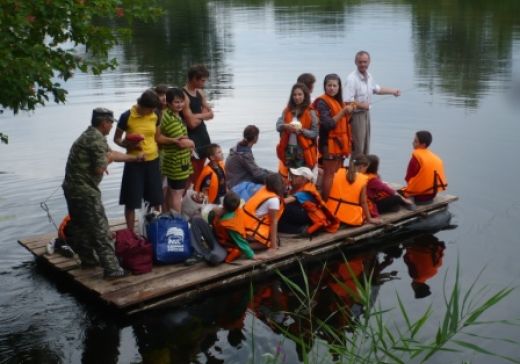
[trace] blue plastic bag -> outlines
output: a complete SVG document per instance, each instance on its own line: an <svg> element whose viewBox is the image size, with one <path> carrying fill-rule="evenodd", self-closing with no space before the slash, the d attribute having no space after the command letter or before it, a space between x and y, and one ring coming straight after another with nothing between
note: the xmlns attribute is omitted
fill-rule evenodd
<svg viewBox="0 0 520 364"><path fill-rule="evenodd" d="M152 245L154 261L160 264L166 264L182 262L192 255L193 249L191 244L189 227L187 221L180 217L168 214L164 214L158 216L147 225L147 236Z"/></svg>

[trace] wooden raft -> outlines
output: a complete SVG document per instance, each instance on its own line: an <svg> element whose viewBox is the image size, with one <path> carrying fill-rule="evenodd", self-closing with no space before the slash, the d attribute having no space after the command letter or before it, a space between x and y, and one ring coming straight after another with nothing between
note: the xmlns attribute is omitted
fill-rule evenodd
<svg viewBox="0 0 520 364"><path fill-rule="evenodd" d="M379 226L368 224L353 228L343 228L334 234L322 233L310 239L281 234L281 247L275 251L271 250L257 253L262 261L240 259L230 264L222 264L216 267L211 267L201 262L188 267L182 264L159 266L154 266L152 272L141 275L126 277L114 280L103 280L101 268L81 269L77 259L64 257L56 253L51 255L46 254L46 245L56 234L50 234L19 240L20 244L26 248L40 260L48 264L63 276L67 277L86 291L90 296L95 297L106 304L130 314L168 304L175 304L192 299L206 292L255 278L264 277L278 269L288 266L299 260L304 260L329 252L341 246L352 245L364 239L383 235L389 231L409 224L446 209L448 204L456 200L456 196L441 194L431 204L420 206L414 212L403 209L397 212L383 215L384 225ZM123 220L111 224L111 229L115 231L125 227Z"/></svg>

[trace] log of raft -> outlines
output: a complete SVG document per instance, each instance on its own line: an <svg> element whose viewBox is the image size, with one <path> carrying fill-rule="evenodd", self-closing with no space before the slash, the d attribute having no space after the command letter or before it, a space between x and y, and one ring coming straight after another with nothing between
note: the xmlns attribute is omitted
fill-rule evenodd
<svg viewBox="0 0 520 364"><path fill-rule="evenodd" d="M350 246L359 246L368 238L384 236L399 230L428 229L428 219L435 218L439 220L446 219L448 204L457 200L456 196L445 194L439 194L432 203L417 207L416 211L402 209L397 212L382 215L384 225L367 224L357 227L343 227L334 234L321 233L311 238L280 234L281 248L257 253L262 261L241 259L229 264L222 264L216 267L211 267L202 262L188 267L182 264L154 266L152 272L141 275L131 276L109 281L102 278L103 274L101 267L82 269L77 259L64 257L58 254L47 255L46 245L56 234L50 234L22 239L18 242L30 251L41 263L47 265L60 276L68 279L97 301L128 314L132 314L157 307L182 303L193 299L213 290L220 289L272 274L278 269L286 268L297 262L332 253L339 248ZM126 227L123 220L111 222L111 230L115 231Z"/></svg>

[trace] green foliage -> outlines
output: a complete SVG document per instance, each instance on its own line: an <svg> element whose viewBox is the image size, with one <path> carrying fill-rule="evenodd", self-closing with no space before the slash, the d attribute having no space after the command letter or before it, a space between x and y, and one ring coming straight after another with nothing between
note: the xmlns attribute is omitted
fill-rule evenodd
<svg viewBox="0 0 520 364"><path fill-rule="evenodd" d="M423 363L428 362L436 353L460 353L464 351L474 352L514 363L520 363L518 359L506 356L480 345L481 341L500 342L518 346L519 341L509 338L485 337L481 326L492 324L519 325L519 320L480 321L481 316L512 294L513 288L504 288L490 294L485 287L476 291L476 284L481 281L480 273L466 292L461 290L459 272L457 267L453 286L449 291L445 288L444 313L437 327L433 317L433 307L427 307L423 313L416 318L410 317L399 295L396 296L397 307L389 311L373 305L371 297L372 287L372 276L363 276L359 279L351 272L356 287L355 292L345 286L347 294L355 297L355 301L364 308L360 317L353 315L350 307L342 307L325 318L314 315L313 300L316 293L305 278L300 284L279 272L280 277L300 303L301 307L293 312L288 313L296 320L305 322L306 330L296 333L281 325L276 326L280 331L302 349L304 363L320 363L329 361L318 353L329 352L334 358L334 362L343 363L407 363L412 362ZM351 315L350 327L339 327L332 323L334 315ZM263 355L264 362L277 363L283 362L279 350L273 355ZM398 324L396 320L397 314L402 317ZM323 273L328 268L324 264ZM473 340L479 340L478 345Z"/></svg>
<svg viewBox="0 0 520 364"><path fill-rule="evenodd" d="M33 110L38 104L43 105L51 99L57 103L65 101L67 92L60 83L69 79L76 70L98 74L117 65L116 58L109 59L109 50L124 37L129 35L129 25L136 20L147 21L155 19L161 13L154 0L1 0L0 5L0 82L3 86L0 90L0 105L16 112L20 110Z"/></svg>

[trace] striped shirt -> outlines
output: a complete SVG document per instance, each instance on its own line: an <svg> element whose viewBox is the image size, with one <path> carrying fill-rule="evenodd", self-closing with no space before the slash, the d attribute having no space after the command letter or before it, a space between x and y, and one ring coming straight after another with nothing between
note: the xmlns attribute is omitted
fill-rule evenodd
<svg viewBox="0 0 520 364"><path fill-rule="evenodd" d="M191 160L191 150L188 148L181 148L174 144L168 144L162 146L161 153L161 174L172 180L184 180L188 178L193 171ZM175 138L188 135L186 124L180 117L174 114L171 110L168 110L163 113L160 129L161 133L166 137Z"/></svg>

